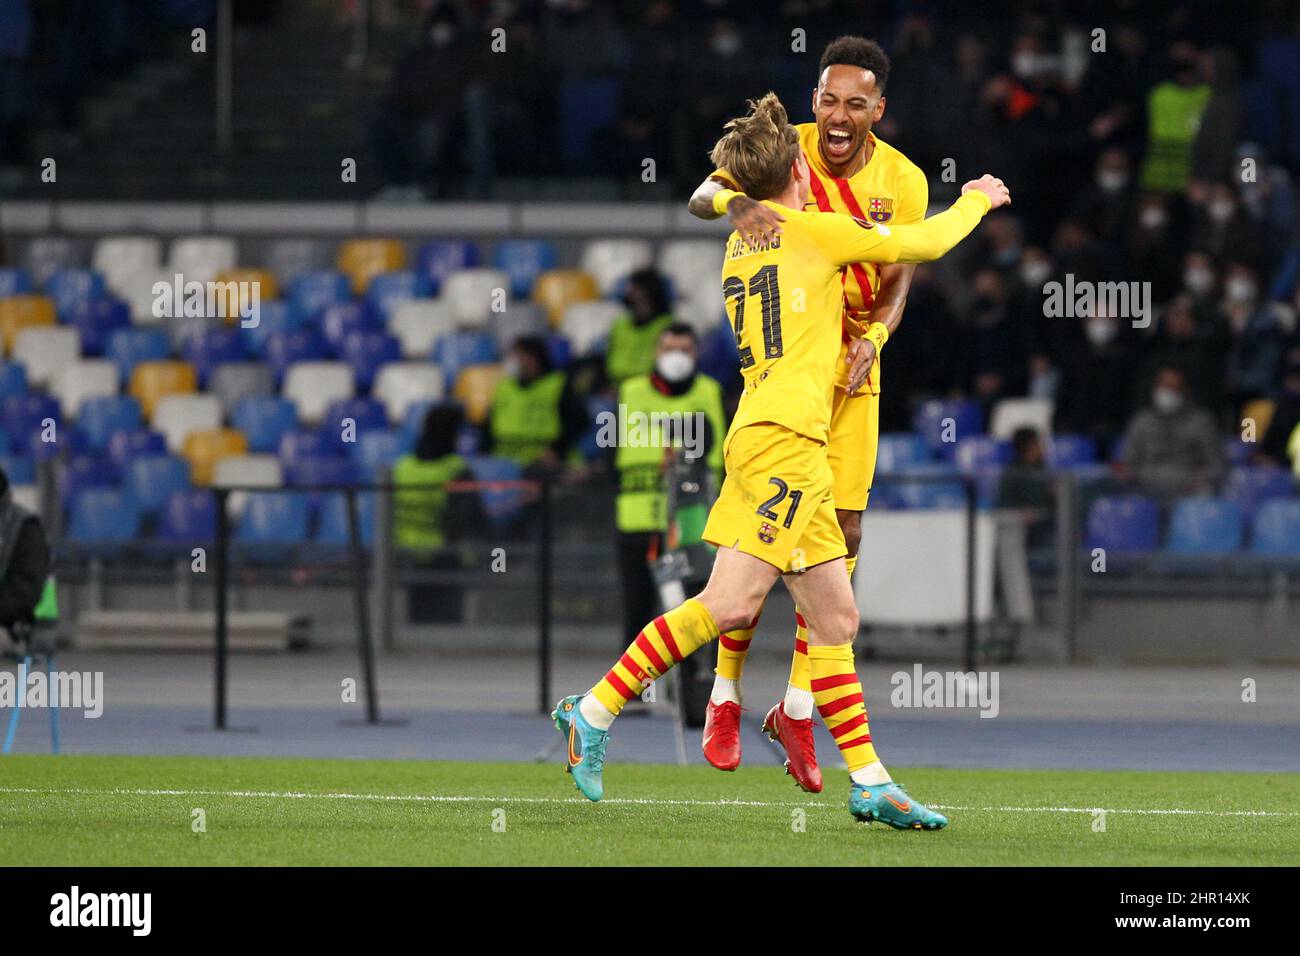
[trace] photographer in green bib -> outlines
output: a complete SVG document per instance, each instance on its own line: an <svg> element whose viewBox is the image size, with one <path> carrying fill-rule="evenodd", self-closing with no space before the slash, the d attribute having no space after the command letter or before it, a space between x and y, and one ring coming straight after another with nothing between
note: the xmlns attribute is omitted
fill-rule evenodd
<svg viewBox="0 0 1300 956"><path fill-rule="evenodd" d="M674 322L663 277L653 269L647 268L633 272L628 278L622 300L628 311L618 318L610 330L605 357L605 370L608 382L616 388L630 378L651 372L657 343L664 330Z"/></svg>
<svg viewBox="0 0 1300 956"><path fill-rule="evenodd" d="M0 624L20 648L26 648L40 622L53 620L57 613L53 579L50 574L51 555L39 517L14 501L7 475L0 468Z"/></svg>
<svg viewBox="0 0 1300 956"><path fill-rule="evenodd" d="M569 387L565 373L552 367L546 340L539 336L523 336L513 342L505 362L505 374L497 384L489 412L485 437L486 451L495 456L514 460L529 475L559 471L577 438L585 428L587 415L585 408Z"/></svg>
<svg viewBox="0 0 1300 956"><path fill-rule="evenodd" d="M619 484L616 506L620 576L622 585L624 625L621 646L635 639L645 621L657 615L658 593L648 564L649 555L660 550L667 522L666 472L676 449L691 459L703 459L716 478L720 478L723 440L726 430L721 386L713 378L697 372L698 339L691 325L673 322L660 332L653 355L653 369L625 380L619 389L617 414L620 427L614 461Z"/></svg>

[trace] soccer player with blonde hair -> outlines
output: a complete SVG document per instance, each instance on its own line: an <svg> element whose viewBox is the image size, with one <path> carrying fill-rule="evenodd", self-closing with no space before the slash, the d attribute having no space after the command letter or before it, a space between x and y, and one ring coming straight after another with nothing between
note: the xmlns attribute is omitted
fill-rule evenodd
<svg viewBox="0 0 1300 956"><path fill-rule="evenodd" d="M553 713L557 728L568 737L567 767L580 791L592 801L601 799L609 728L627 702L689 654L725 633L751 623L777 579L782 577L806 619L813 686L824 718L853 771L878 762L870 742L852 648L859 620L844 562L847 547L836 516L827 451L828 428L841 340L841 268L853 262L919 262L937 259L968 234L990 208L1010 202L1006 187L990 176L965 184L962 196L946 211L922 223L891 228L847 216L804 212L810 176L798 136L777 96L770 93L751 105L749 115L730 121L712 153L714 163L725 164L748 195L783 211L785 228L773 241L752 246L734 232L728 239L721 284L741 356L745 390L723 446L727 475L702 537L718 548L709 581L700 593L650 622L590 692L561 699ZM859 820L878 819L900 828L940 828L948 821L913 799L886 775L885 783L852 782L849 810Z"/></svg>

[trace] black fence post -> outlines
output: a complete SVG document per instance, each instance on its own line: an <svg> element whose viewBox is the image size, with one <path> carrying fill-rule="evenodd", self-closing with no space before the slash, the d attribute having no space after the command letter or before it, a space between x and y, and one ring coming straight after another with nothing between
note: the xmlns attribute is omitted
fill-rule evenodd
<svg viewBox="0 0 1300 956"><path fill-rule="evenodd" d="M214 487L215 507L214 606L215 616L215 730L226 729L227 697L228 622L227 617L228 593L228 553L227 489Z"/></svg>
<svg viewBox="0 0 1300 956"><path fill-rule="evenodd" d="M356 489L350 487L345 490L351 552L355 585L355 606L360 658L365 688L367 716L367 723L379 723L378 703L375 680L370 616L367 595L366 566L358 509Z"/></svg>
<svg viewBox="0 0 1300 956"><path fill-rule="evenodd" d="M540 528L538 582L539 591L538 602L539 636L538 644L539 664L539 712L547 715L552 707L551 587L552 541L552 499L550 479L542 478L540 486L541 513L539 523Z"/></svg>
<svg viewBox="0 0 1300 956"><path fill-rule="evenodd" d="M966 517L966 573L965 644L966 666L967 672L975 672L977 667L976 589L977 584L976 565L977 554L976 539L977 515L977 485L973 476L965 475L964 482Z"/></svg>

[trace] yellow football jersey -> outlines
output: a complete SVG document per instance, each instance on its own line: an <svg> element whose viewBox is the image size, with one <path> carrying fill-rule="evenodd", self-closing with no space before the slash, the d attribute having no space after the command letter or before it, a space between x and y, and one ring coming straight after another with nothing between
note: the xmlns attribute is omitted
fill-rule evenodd
<svg viewBox="0 0 1300 956"><path fill-rule="evenodd" d="M796 125L812 177L806 210L842 213L882 225L917 223L923 220L928 206L928 182L923 172L901 152L871 133L874 146L872 156L862 169L847 179L834 177L825 167L819 147L816 122ZM844 337L859 337L864 333L880 284L879 263L851 263L843 272ZM873 365L866 391L879 393L881 361L879 357ZM836 371L836 385L847 386L847 367L842 363ZM717 170L713 175L731 181L727 170Z"/></svg>
<svg viewBox="0 0 1300 956"><path fill-rule="evenodd" d="M920 223L891 227L848 216L793 210L768 202L786 218L782 231L771 244L751 249L735 231L729 236L722 274L723 295L740 354L744 392L729 435L750 423L774 422L824 444L828 440L829 420L842 338L843 290L839 271L849 263L921 262L940 257L973 229L990 206L987 197L978 191L964 195L945 212Z"/></svg>

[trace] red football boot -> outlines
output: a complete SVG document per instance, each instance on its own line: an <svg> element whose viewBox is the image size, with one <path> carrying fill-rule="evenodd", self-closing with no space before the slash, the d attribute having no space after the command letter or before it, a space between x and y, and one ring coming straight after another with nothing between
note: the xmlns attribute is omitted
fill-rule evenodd
<svg viewBox="0 0 1300 956"><path fill-rule="evenodd" d="M762 730L768 737L782 746L788 756L785 765L786 770L803 790L812 793L819 793L823 788L823 779L817 763L813 733L813 723L811 719L797 720L787 717L782 703L778 703L768 713L764 720Z"/></svg>
<svg viewBox="0 0 1300 956"><path fill-rule="evenodd" d="M710 701L706 710L706 720L703 731L702 750L709 763L719 770L734 771L741 761L741 746L739 728L741 709L737 703L728 701L718 705Z"/></svg>

